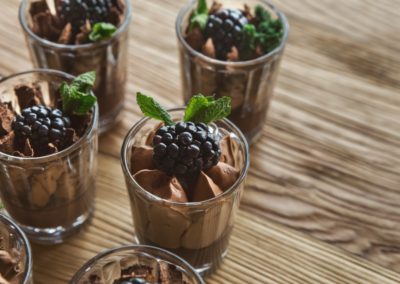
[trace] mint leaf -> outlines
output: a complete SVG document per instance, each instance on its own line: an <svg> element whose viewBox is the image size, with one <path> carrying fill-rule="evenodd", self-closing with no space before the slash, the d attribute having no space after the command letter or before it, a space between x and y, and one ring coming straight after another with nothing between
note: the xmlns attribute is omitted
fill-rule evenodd
<svg viewBox="0 0 400 284"><path fill-rule="evenodd" d="M110 38L115 33L117 29L113 24L102 22L94 24L94 25L90 34L89 35L89 39L94 42Z"/></svg>
<svg viewBox="0 0 400 284"><path fill-rule="evenodd" d="M199 94L192 97L189 101L185 110L184 119L182 120L187 121L192 121L193 117L202 109L207 107L209 103L209 99L203 95ZM213 97L208 97L211 98Z"/></svg>
<svg viewBox="0 0 400 284"><path fill-rule="evenodd" d="M94 71L82 74L74 79L72 83L68 84L64 81L60 86L59 91L62 99L63 111L67 113L70 113L78 115L84 115L89 112L96 102L97 101L96 97L92 94L91 90L94 84L96 76Z"/></svg>
<svg viewBox="0 0 400 284"><path fill-rule="evenodd" d="M91 71L91 72L84 73L77 77L73 80L72 85L79 89L81 91L87 93L85 92L90 92L94 84L96 77L96 73L95 71Z"/></svg>
<svg viewBox="0 0 400 284"><path fill-rule="evenodd" d="M280 43L281 39L283 35L283 27L282 22L278 19L272 20L271 16L267 10L260 6L256 6L255 10L255 14L256 20L260 23L257 27L256 41L256 45L259 45L265 53L266 53L276 48Z"/></svg>
<svg viewBox="0 0 400 284"><path fill-rule="evenodd" d="M223 97L216 100L212 97L206 97L202 95L197 95L191 98L185 111L184 121L192 121L196 123L202 122L207 124L213 121L224 118L230 114L231 110L231 97Z"/></svg>
<svg viewBox="0 0 400 284"><path fill-rule="evenodd" d="M259 5L258 4L255 8L255 16L258 21L262 22L266 21L269 22L271 19L271 17L268 11L261 6Z"/></svg>
<svg viewBox="0 0 400 284"><path fill-rule="evenodd" d="M259 25L258 29L259 33L258 37L258 41L264 52L268 52L272 50L277 47L280 43L281 39L283 35L283 27L281 21L278 19L274 20L270 20L269 22L263 22Z"/></svg>
<svg viewBox="0 0 400 284"><path fill-rule="evenodd" d="M213 121L215 121L226 117L230 114L231 110L231 98L229 97L223 97L219 99L210 103L208 107L205 110L203 115L201 115L197 116L197 120L201 121L207 124Z"/></svg>
<svg viewBox="0 0 400 284"><path fill-rule="evenodd" d="M269 12L261 6L255 6L255 22L259 24L256 25L252 24L246 24L243 28L243 37L242 42L240 46L240 51L241 59L248 60L253 58L255 54L256 48L259 47L262 49L263 53L267 53L276 48L280 44L283 34L283 27L282 23L279 19L273 20Z"/></svg>
<svg viewBox="0 0 400 284"><path fill-rule="evenodd" d="M193 16L190 21L190 26L189 30L191 30L196 26L197 26L202 30L204 30L206 26L208 18L208 15L206 14L200 14Z"/></svg>
<svg viewBox="0 0 400 284"><path fill-rule="evenodd" d="M255 51L256 47L257 32L254 24L245 24L243 28L243 41L242 39L243 44L241 48L241 57L244 61L245 60L251 59Z"/></svg>
<svg viewBox="0 0 400 284"><path fill-rule="evenodd" d="M196 12L200 14L208 14L208 9L206 0L200 0L198 1L198 5L196 11Z"/></svg>
<svg viewBox="0 0 400 284"><path fill-rule="evenodd" d="M208 19L208 9L206 0L198 0L198 5L196 9L192 14L190 19L189 32L191 32L196 26L200 28L203 31L205 27Z"/></svg>
<svg viewBox="0 0 400 284"><path fill-rule="evenodd" d="M86 94L85 93L77 92L78 97L79 97L77 101L78 102L74 108L74 113L79 115L83 115L87 113L93 106L96 102L97 100L95 96Z"/></svg>
<svg viewBox="0 0 400 284"><path fill-rule="evenodd" d="M141 110L144 115L158 120L162 120L167 125L173 125L174 123L171 118L168 112L164 109L163 109L161 105L152 98L143 94L139 92L137 92L136 100Z"/></svg>

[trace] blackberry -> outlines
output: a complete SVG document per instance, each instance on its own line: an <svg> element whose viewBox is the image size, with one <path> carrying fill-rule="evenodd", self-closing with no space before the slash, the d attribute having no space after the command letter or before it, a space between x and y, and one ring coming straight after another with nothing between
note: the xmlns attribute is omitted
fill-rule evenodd
<svg viewBox="0 0 400 284"><path fill-rule="evenodd" d="M208 19L205 29L205 34L206 38L212 38L216 53L216 57L222 60L226 60L227 55L231 50L233 46L240 47L243 36L243 28L248 22L247 18L241 10L237 9L219 9L215 14L211 14Z"/></svg>
<svg viewBox="0 0 400 284"><path fill-rule="evenodd" d="M81 27L85 24L86 20L89 20L92 25L99 22L107 22L107 21L111 7L116 6L116 0L62 0L58 8L58 12L61 18L66 22L71 23L75 32Z"/></svg>
<svg viewBox="0 0 400 284"><path fill-rule="evenodd" d="M157 168L169 175L183 175L188 174L193 175L198 173L202 170L210 168L218 163L221 153L219 142L216 135L210 132L208 127L203 123L196 124L192 122L179 122L175 125L171 126L163 126L157 130L153 139L153 160Z"/></svg>
<svg viewBox="0 0 400 284"><path fill-rule="evenodd" d="M70 119L64 115L62 111L56 108L54 109L44 106L34 106L23 109L20 115L17 115L12 125L16 137L25 138L29 138L33 147L36 149L41 149L49 143L53 143L55 146L59 146L63 141L66 135L66 131L71 125Z"/></svg>

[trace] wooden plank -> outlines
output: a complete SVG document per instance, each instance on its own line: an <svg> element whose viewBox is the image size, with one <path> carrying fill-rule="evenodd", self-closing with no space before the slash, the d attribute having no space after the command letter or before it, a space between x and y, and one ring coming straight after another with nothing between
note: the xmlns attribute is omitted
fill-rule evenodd
<svg viewBox="0 0 400 284"><path fill-rule="evenodd" d="M291 31L267 122L260 139L251 149L252 161L241 209L232 240L230 253L222 269L209 279L209 283L399 283L399 275L389 270L400 271L400 251L398 242L400 235L400 116L400 77L398 73L400 48L400 1L338 0L303 1L275 0L276 5L286 13L290 22ZM91 224L65 244L49 248L35 246L35 279L37 283L65 283L79 266L100 250L124 243L131 243L134 235L126 193L118 160L123 137L140 115L134 100L134 93L139 90L154 96L166 106L181 105L178 57L174 26L175 16L186 0L144 1L133 1L127 96L123 121L111 132L101 138L100 145L97 211ZM3 0L0 22L0 74L8 74L29 69L31 66L22 33L18 31L17 12L18 1ZM300 234L274 223L280 223L300 232ZM353 256L355 254L369 260L377 265Z"/></svg>

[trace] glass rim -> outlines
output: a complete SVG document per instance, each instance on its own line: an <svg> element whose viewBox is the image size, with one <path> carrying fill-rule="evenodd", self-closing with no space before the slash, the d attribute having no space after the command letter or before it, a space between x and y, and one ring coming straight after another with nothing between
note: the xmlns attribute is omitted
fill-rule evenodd
<svg viewBox="0 0 400 284"><path fill-rule="evenodd" d="M25 269L23 277L24 277L23 281L24 282L20 284L25 284L29 283L30 277L32 275L33 263L32 256L32 252L29 241L26 235L20 227L9 217L2 212L1 214L0 212L0 222L2 222L15 231L18 236L19 237L23 240L24 246L26 253Z"/></svg>
<svg viewBox="0 0 400 284"><path fill-rule="evenodd" d="M66 156L73 152L77 149L83 144L85 139L93 134L93 132L97 130L97 127L93 127L96 125L98 118L98 104L97 102L93 108L92 119L84 134L80 137L78 141L66 148L61 151L48 155L37 157L19 157L4 153L0 151L0 160L6 160L9 162L14 162L23 163L27 161L31 161L36 163L45 162L49 162L58 158ZM41 74L54 75L66 78L68 80L72 80L76 77L69 74L61 71L50 69L33 69L31 70L17 73L4 77L0 78L0 84L6 81L23 75L30 74Z"/></svg>
<svg viewBox="0 0 400 284"><path fill-rule="evenodd" d="M225 123L237 133L241 143L243 144L244 156L244 165L239 177L232 186L219 195L207 200L195 202L180 202L167 200L159 197L149 192L138 183L136 181L130 171L127 158L129 149L129 144L132 139L137 133L137 132L146 122L153 118L147 117L143 117L131 127L124 139L121 150L121 163L124 175L138 188L140 189L140 193L155 202L171 205L178 207L192 207L209 205L216 202L233 193L235 189L239 187L244 180L247 174L250 162L249 147L245 136L237 126L229 120L225 118L221 120ZM184 107L167 108L167 112L182 111Z"/></svg>
<svg viewBox="0 0 400 284"><path fill-rule="evenodd" d="M156 258L158 253L163 253L167 255L173 259L178 261L180 263L176 266L181 266L181 268L187 271L187 267L193 275L200 284L204 284L205 283L199 274L187 261L175 254L171 252L161 248L153 246L145 245L125 245L119 247L108 249L101 252L96 255L83 264L81 268L75 273L70 282L70 284L77 284L80 279L82 275L90 269L95 263L101 259L106 257L114 253L118 253L120 252L134 250L132 251L147 253ZM170 262L172 261L165 260L160 257L158 258L165 261ZM150 253L145 251L150 249Z"/></svg>
<svg viewBox="0 0 400 284"><path fill-rule="evenodd" d="M23 31L41 45L44 46L49 47L60 50L66 50L91 49L95 47L99 47L108 45L112 42L119 38L124 31L128 28L132 15L132 9L130 0L124 0L126 12L125 18L111 38L97 42L81 44L70 44L70 45L53 42L49 40L42 38L34 33L28 25L24 13L30 0L22 0L19 6L18 18Z"/></svg>
<svg viewBox="0 0 400 284"><path fill-rule="evenodd" d="M289 24L285 15L285 14L278 9L272 4L265 0L258 0L268 6L278 17L281 21L284 29L284 33L280 43L276 48L265 54L254 59L234 62L215 59L205 55L191 47L184 38L184 36L181 29L181 25L185 16L190 10L197 1L198 0L191 0L181 8L178 14L175 24L175 28L177 36L179 41L191 54L196 56L200 58L204 61L211 64L230 67L244 67L250 65L254 65L262 63L266 60L283 51L288 38L289 28Z"/></svg>

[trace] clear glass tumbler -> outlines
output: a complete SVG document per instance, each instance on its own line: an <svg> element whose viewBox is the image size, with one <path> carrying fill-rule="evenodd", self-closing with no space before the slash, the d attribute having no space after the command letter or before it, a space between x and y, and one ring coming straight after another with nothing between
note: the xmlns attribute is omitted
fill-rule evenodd
<svg viewBox="0 0 400 284"><path fill-rule="evenodd" d="M240 176L233 186L217 197L201 202L191 202L183 203L168 201L150 193L136 182L131 173L131 150L133 146L145 145L148 134L160 125L159 121L147 118L143 118L133 126L126 136L122 148L122 166L129 194L137 241L141 244L157 246L175 253L190 263L201 275L207 275L213 272L219 265L227 252L229 240L240 201L249 164L249 156L247 142L240 130L232 123L226 119L221 120L216 123L219 133L231 136L239 153L238 166L240 170ZM183 107L169 110L173 119L182 119L184 111Z"/></svg>
<svg viewBox="0 0 400 284"><path fill-rule="evenodd" d="M228 96L232 98L232 113L228 118L234 122L242 131L250 143L254 142L259 135L265 122L267 112L272 95L274 86L278 73L280 63L288 35L288 23L283 13L279 11L271 4L264 0L226 0L218 1L228 8L238 8L243 9L243 5L247 4L253 12L256 5L260 5L270 12L273 18L278 18L283 22L284 34L279 46L270 52L253 60L234 62L224 61L211 58L195 50L186 42L185 37L190 15L197 5L198 0L192 0L181 9L176 20L176 32L178 40L181 69L182 90L185 102L198 93L208 96L216 95L217 97Z"/></svg>
<svg viewBox="0 0 400 284"><path fill-rule="evenodd" d="M78 45L66 45L53 42L41 38L32 31L32 20L29 11L31 3L38 0L23 0L20 5L19 14L20 23L23 29L33 64L35 68L48 68L62 71L76 76L89 71L96 71L97 77L94 88L94 92L98 99L100 117L99 124L100 133L107 131L120 119L120 114L124 104L124 97L127 74L129 31L129 25L131 18L131 7L130 0L125 0L125 12L123 20L118 29L110 39L98 42Z"/></svg>
<svg viewBox="0 0 400 284"><path fill-rule="evenodd" d="M187 262L175 255L169 252L159 248L149 246L131 245L108 250L99 254L90 260L85 264L80 269L73 277L69 284L85 284L94 283L89 281L90 277L94 278L96 276L104 281L100 283L114 283L113 281L121 277L121 270L126 269L134 265L145 265L151 267L154 275L158 278L160 267L159 269L159 264L170 264L176 267L182 274L184 283L191 284L204 284L204 282L194 269ZM178 284L180 283L172 282Z"/></svg>
<svg viewBox="0 0 400 284"><path fill-rule="evenodd" d="M97 166L98 124L98 113L97 105L93 108L91 121L85 133L76 143L61 151L50 155L39 157L17 157L0 152L0 196L6 211L18 224L25 232L32 241L42 243L60 243L82 225L90 217L94 207L95 179ZM24 84L40 86L46 105L54 106L59 97L58 88L63 81L71 82L74 77L60 71L39 69L10 76L0 80L0 102L10 102L17 111L19 110L18 101L14 91L15 86Z"/></svg>
<svg viewBox="0 0 400 284"><path fill-rule="evenodd" d="M29 284L33 284L32 275L32 254L30 245L28 240L26 236L22 230L8 217L1 213L0 214L0 250L6 251L12 256L18 259L12 268L8 267L1 267L0 270L1 270L0 274L7 280L11 283ZM4 272L5 268L8 271Z"/></svg>

